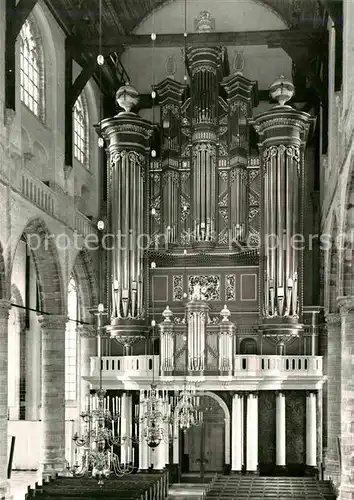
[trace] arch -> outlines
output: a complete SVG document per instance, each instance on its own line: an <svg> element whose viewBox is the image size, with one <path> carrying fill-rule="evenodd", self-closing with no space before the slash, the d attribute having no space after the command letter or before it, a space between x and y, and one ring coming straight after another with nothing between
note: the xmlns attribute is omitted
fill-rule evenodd
<svg viewBox="0 0 354 500"><path fill-rule="evenodd" d="M325 308L330 312L336 312L337 310L338 284L339 259L338 244L337 237L338 239L338 224L336 216L334 212L332 219L331 229L330 234L330 247L327 254L325 288Z"/></svg>
<svg viewBox="0 0 354 500"><path fill-rule="evenodd" d="M65 314L66 297L64 293L62 274L57 249L53 237L49 232L44 222L40 218L36 218L28 222L22 233L32 254L37 276L39 287L40 310L47 313L61 315ZM12 266L14 261L13 257Z"/></svg>
<svg viewBox="0 0 354 500"><path fill-rule="evenodd" d="M282 2L278 2L275 0L250 0L250 3L257 4L259 5L269 12L274 15L275 18L284 24L284 28L292 26L293 20L290 14L289 6L286 1ZM141 11L140 15L135 19L135 23L128 28L128 30L137 31L148 19L167 6L176 2L176 0L153 0L150 5L151 5L150 10ZM205 10L201 5L200 10ZM234 0L236 4L238 0ZM281 5L283 2L285 5Z"/></svg>
<svg viewBox="0 0 354 500"><path fill-rule="evenodd" d="M354 248L354 164L353 162L348 178L348 182L346 188L344 212L342 228L344 240L341 244L340 272L339 272L341 288L339 291L339 295L354 295L354 258L353 254Z"/></svg>
<svg viewBox="0 0 354 500"><path fill-rule="evenodd" d="M18 362L19 379L18 390L18 406L19 408L18 417L21 421L25 419L26 391L26 314L24 309L22 309L24 302L21 294L18 288L15 284L11 284L11 303L20 306L19 308L12 306L11 311L15 312L19 323L19 359L15 361ZM12 378L9 373L9 381ZM10 332L10 324L9 326L9 334ZM9 340L9 346L10 344L10 338ZM9 368L10 370L10 363Z"/></svg>
<svg viewBox="0 0 354 500"><path fill-rule="evenodd" d="M4 299L8 298L6 282L6 278L5 263L3 253L3 248L0 241L0 299Z"/></svg>
<svg viewBox="0 0 354 500"><path fill-rule="evenodd" d="M89 309L98 305L97 280L94 272L91 258L86 249L81 249L76 256L72 270L78 286L79 292L79 297L80 319L86 321L90 319L89 313Z"/></svg>
<svg viewBox="0 0 354 500"><path fill-rule="evenodd" d="M217 394L213 392L209 391L196 391L195 396L208 396L215 400L219 405L222 409L224 413L225 430L224 441L225 465L229 465L231 462L230 452L231 434L231 420L230 411L227 405L223 399ZM175 413L178 412L180 405L180 400L175 407Z"/></svg>
<svg viewBox="0 0 354 500"><path fill-rule="evenodd" d="M255 339L251 338L244 338L240 343L240 354L247 355L257 354L257 343Z"/></svg>

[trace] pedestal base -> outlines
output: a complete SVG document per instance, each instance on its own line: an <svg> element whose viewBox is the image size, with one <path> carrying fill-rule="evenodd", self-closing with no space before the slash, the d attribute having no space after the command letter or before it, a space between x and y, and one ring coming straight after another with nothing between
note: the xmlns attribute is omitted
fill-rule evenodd
<svg viewBox="0 0 354 500"><path fill-rule="evenodd" d="M286 476L288 475L288 471L286 465L275 465L275 467L274 471L277 477L278 476Z"/></svg>
<svg viewBox="0 0 354 500"><path fill-rule="evenodd" d="M304 473L306 477L307 476L317 477L319 473L318 470L318 468L314 466L310 466L306 465Z"/></svg>

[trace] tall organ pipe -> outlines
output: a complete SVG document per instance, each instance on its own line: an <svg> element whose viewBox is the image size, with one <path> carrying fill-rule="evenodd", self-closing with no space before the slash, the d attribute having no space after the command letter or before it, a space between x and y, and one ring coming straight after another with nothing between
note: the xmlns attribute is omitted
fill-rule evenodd
<svg viewBox="0 0 354 500"><path fill-rule="evenodd" d="M303 159L311 116L285 105L280 105L256 117L252 122L259 135L261 154L262 209L261 232L261 281L262 287L261 302L262 330L268 335L274 335L281 339L286 335L295 335L303 329L302 320L302 297L299 292L302 288L303 277L302 256L304 249L299 246L295 239L301 232L303 225L303 211L301 189L303 189Z"/></svg>

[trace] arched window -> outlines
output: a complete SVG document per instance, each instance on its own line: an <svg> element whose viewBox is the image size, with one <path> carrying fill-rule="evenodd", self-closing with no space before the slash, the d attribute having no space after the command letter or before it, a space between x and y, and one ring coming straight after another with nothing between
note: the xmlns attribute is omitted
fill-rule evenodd
<svg viewBox="0 0 354 500"><path fill-rule="evenodd" d="M39 37L35 35L35 24L28 19L23 24L20 34L20 93L21 101L38 117L42 119L44 115L44 67L42 49Z"/></svg>
<svg viewBox="0 0 354 500"><path fill-rule="evenodd" d="M68 401L76 401L77 397L77 356L78 352L77 345L77 321L79 318L79 306L77 284L74 277L71 276L68 287L68 316L70 320L67 323L65 337L65 399Z"/></svg>
<svg viewBox="0 0 354 500"><path fill-rule="evenodd" d="M73 113L73 135L74 157L82 164L87 168L89 167L88 156L89 141L88 126L88 118L86 102L83 93L77 99L74 106Z"/></svg>

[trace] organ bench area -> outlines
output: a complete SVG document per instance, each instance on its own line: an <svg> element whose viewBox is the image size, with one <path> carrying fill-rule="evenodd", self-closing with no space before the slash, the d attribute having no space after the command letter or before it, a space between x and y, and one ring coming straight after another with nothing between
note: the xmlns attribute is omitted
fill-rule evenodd
<svg viewBox="0 0 354 500"><path fill-rule="evenodd" d="M230 75L227 52L220 47L192 47L186 51L190 79L184 84L168 77L157 86L159 124L153 124L133 111L138 99L137 93L129 84L117 91L117 103L125 110L100 122L99 131L106 144L107 211L104 232L125 237L123 245L118 244L102 258L104 303L108 305L108 323L102 345L102 382L110 398L120 397L122 424L129 437L138 438L144 432L136 418L136 409L153 380L172 397L176 397L186 381L195 385L204 417L203 422L184 433L175 429L171 447L163 441L153 452L143 440L127 440L128 454L141 471L176 466L183 472L213 471L299 475L321 468L326 431L322 389L324 378L321 354L326 346L322 312L312 283L319 271L314 267L319 261L312 249L293 241L294 236L316 234L312 215L313 153L307 154L307 144L313 122L312 116L287 104L294 92L293 84L282 77L271 86L270 93L277 104L258 108L257 82L250 81L240 71ZM88 347L83 356L91 361L90 373L84 378L93 390L98 387L100 368L95 352ZM150 327L156 324L152 339Z"/></svg>

